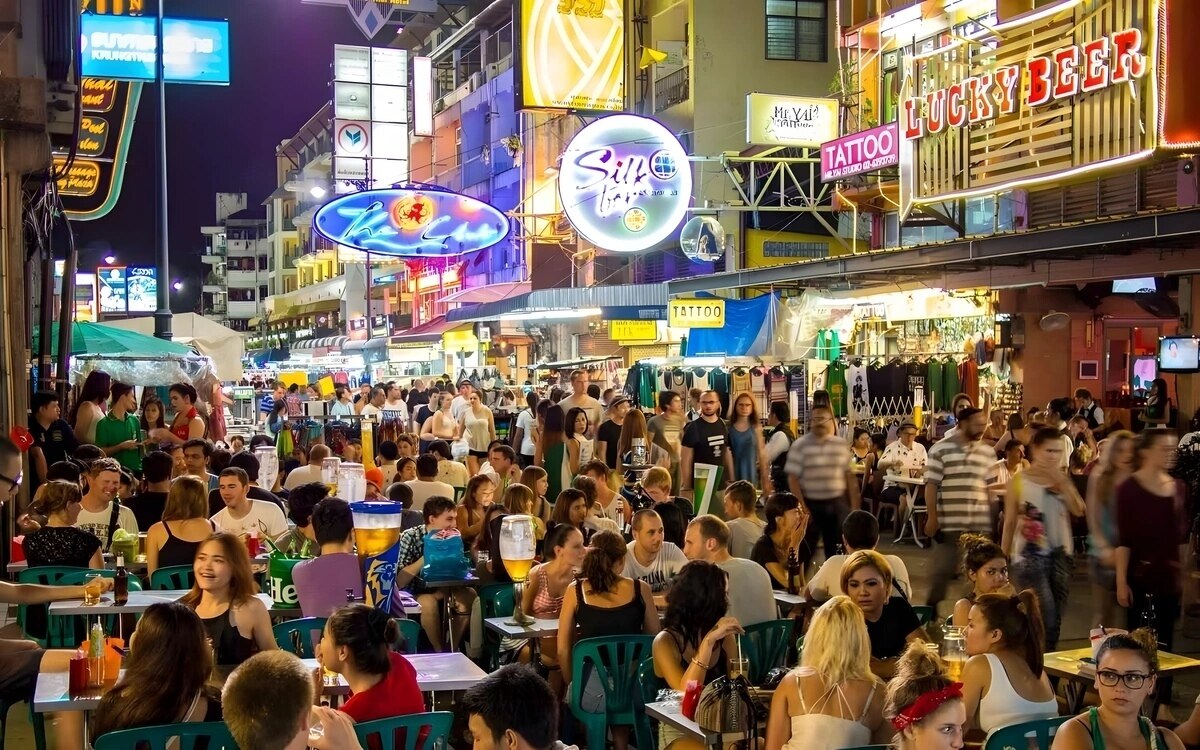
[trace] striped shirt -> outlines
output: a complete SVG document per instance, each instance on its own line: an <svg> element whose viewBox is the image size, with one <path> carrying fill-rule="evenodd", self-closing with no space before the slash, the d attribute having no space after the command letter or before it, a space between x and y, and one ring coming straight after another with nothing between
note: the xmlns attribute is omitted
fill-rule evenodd
<svg viewBox="0 0 1200 750"><path fill-rule="evenodd" d="M269 414L274 408L274 396L270 393L265 393L260 400L260 411L264 413Z"/></svg>
<svg viewBox="0 0 1200 750"><path fill-rule="evenodd" d="M786 474L796 477L805 500L827 501L845 498L848 489L847 476L850 465L850 447L845 439L835 435L822 439L809 432L794 442L789 450L785 468Z"/></svg>
<svg viewBox="0 0 1200 750"><path fill-rule="evenodd" d="M986 478L995 461L993 448L976 440L965 444L956 438L947 438L936 443L930 448L924 477L927 484L938 485L937 515L940 528L948 532L977 531L986 532L991 524L987 502Z"/></svg>

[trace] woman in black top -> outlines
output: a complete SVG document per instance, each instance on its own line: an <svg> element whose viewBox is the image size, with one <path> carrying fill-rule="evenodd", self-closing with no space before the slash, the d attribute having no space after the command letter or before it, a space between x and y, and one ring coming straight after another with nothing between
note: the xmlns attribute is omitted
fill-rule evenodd
<svg viewBox="0 0 1200 750"><path fill-rule="evenodd" d="M31 506L31 513L47 517L46 524L38 530L24 536L23 547L29 567L62 566L99 569L103 567L101 540L93 534L75 527L81 508L82 494L78 484L61 480L53 480L40 487L40 496Z"/></svg>
<svg viewBox="0 0 1200 750"><path fill-rule="evenodd" d="M804 542L808 521L807 510L796 496L787 492L777 492L768 497L764 506L766 524L762 535L752 549L750 559L762 565L770 575L773 589L786 591L788 587L787 565L789 556L794 554L801 568L811 557L811 550ZM797 590L804 588L804 581L796 581Z"/></svg>
<svg viewBox="0 0 1200 750"><path fill-rule="evenodd" d="M728 580L726 572L715 564L703 561L692 561L682 567L667 594L667 608L663 617L663 630L655 637L653 653L656 675L663 678L672 689L683 691L689 681L696 680L704 684L726 673L728 656L736 651L736 636L744 632L736 618L724 615L728 609Z"/></svg>
<svg viewBox="0 0 1200 750"><path fill-rule="evenodd" d="M904 651L908 642L928 640L911 605L904 597L889 597L893 581L891 567L883 556L872 550L860 550L850 555L843 564L840 581L842 592L863 610L871 645L871 669L881 679L890 679L895 669L895 661Z"/></svg>

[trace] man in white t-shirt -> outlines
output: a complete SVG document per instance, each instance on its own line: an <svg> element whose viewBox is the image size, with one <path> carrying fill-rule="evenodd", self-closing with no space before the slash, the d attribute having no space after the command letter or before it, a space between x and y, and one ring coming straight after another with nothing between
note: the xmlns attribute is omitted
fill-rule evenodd
<svg viewBox="0 0 1200 750"><path fill-rule="evenodd" d="M273 503L248 498L250 483L249 476L242 468L230 467L223 470L219 476L218 490L225 507L210 518L221 530L238 535L248 534L253 531L261 538L274 539L288 531L288 524L281 508Z"/></svg>
<svg viewBox="0 0 1200 750"><path fill-rule="evenodd" d="M451 414L455 421L459 420L462 413L469 407L469 397L473 387L469 381L461 381L458 386L458 394L452 399L451 406Z"/></svg>
<svg viewBox="0 0 1200 750"><path fill-rule="evenodd" d="M99 538L105 550L109 549L111 544L110 523L113 518L113 504L120 487L121 465L114 458L102 458L91 463L88 474L89 492L82 497L81 510L74 526L95 535ZM117 513L117 527L136 535L140 533L135 514L131 508L121 505Z"/></svg>
<svg viewBox="0 0 1200 750"><path fill-rule="evenodd" d="M673 578L687 562L686 556L675 544L665 541L663 523L657 512L647 509L634 514L632 522L634 540L627 545L628 550L623 571L623 576L647 582L655 594L662 594L668 589Z"/></svg>
<svg viewBox="0 0 1200 750"><path fill-rule="evenodd" d="M417 458L416 463L417 479L410 480L405 483L411 488L413 497L411 504L406 510L423 511L426 500L432 497L444 497L454 502L455 496L454 487L448 483L437 480L439 469L439 460L432 454L423 454Z"/></svg>
<svg viewBox="0 0 1200 750"><path fill-rule="evenodd" d="M879 528L877 519L868 511L856 510L848 514L842 525L842 539L846 554L833 555L825 561L809 583L807 589L810 600L825 601L841 593L841 571L844 563L853 552L865 549L874 549L879 539ZM895 555L883 555L892 569L893 586L891 596L911 597L912 589L909 574L903 561Z"/></svg>
<svg viewBox="0 0 1200 750"><path fill-rule="evenodd" d="M322 462L332 454L329 447L323 444L312 445L309 451L309 463L305 466L296 468L289 473L282 487L289 491L301 485L316 482L323 482L322 467Z"/></svg>
<svg viewBox="0 0 1200 750"><path fill-rule="evenodd" d="M685 536L684 554L690 560L701 560L716 564L725 571L728 577L727 585L729 604L727 614L736 618L743 627L778 618L778 608L775 602L770 575L762 565L747 559L732 556L729 551L730 531L724 521L711 514L699 515L689 523Z"/></svg>
<svg viewBox="0 0 1200 750"><path fill-rule="evenodd" d="M386 400L386 391L381 387L376 387L371 389L369 401L360 411L361 416L377 420L381 419L382 408Z"/></svg>
<svg viewBox="0 0 1200 750"><path fill-rule="evenodd" d="M578 407L584 410L587 415L589 423L587 434L588 439L594 439L596 430L600 423L604 409L603 405L596 399L591 397L587 394L587 376L585 370L577 369L570 374L570 381L572 389L571 395L562 399L559 403L565 414L572 408Z"/></svg>
<svg viewBox="0 0 1200 750"><path fill-rule="evenodd" d="M757 493L753 484L745 480L740 480L732 483L724 492L723 503L729 537L729 548L732 556L749 560L754 546L762 536L766 523L757 516Z"/></svg>

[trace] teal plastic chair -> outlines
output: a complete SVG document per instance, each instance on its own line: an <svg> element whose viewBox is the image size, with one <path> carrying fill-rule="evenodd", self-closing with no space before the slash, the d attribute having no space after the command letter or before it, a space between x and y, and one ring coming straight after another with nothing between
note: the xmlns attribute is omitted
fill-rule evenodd
<svg viewBox="0 0 1200 750"><path fill-rule="evenodd" d="M589 748L604 748L606 744L607 727L611 725L628 725L636 727L638 714L644 713L637 700L637 671L643 661L652 656L653 636L632 635L586 639L576 643L572 651L572 676L570 706L572 713L586 728ZM589 680L598 680L605 689L606 704L605 713L592 713L583 709L581 702L584 684Z"/></svg>
<svg viewBox="0 0 1200 750"><path fill-rule="evenodd" d="M479 597L484 619L489 619L494 617L511 616L514 607L513 588L512 583L494 583L481 587ZM501 636L493 630L485 627L483 632L482 657L485 661L486 667L489 672L493 671L500 666Z"/></svg>
<svg viewBox="0 0 1200 750"><path fill-rule="evenodd" d="M935 614L935 608L930 605L913 605L912 608L918 619L920 626L923 627L930 623L933 619Z"/></svg>
<svg viewBox="0 0 1200 750"><path fill-rule="evenodd" d="M788 651L791 641L794 624L793 619L782 619L759 623L745 627L745 633L740 637L743 654L749 661L749 679L752 685L762 685L769 671L777 667L786 666Z"/></svg>
<svg viewBox="0 0 1200 750"><path fill-rule="evenodd" d="M642 661L637 670L637 693L636 697L638 710L636 716L637 720L634 726L636 747L648 750L658 750L658 737L654 727L644 710L645 704L655 702L659 691L667 686L666 682L655 674L653 656Z"/></svg>
<svg viewBox="0 0 1200 750"><path fill-rule="evenodd" d="M43 648L47 647L51 623L48 616L48 604L28 605L18 605L17 616L18 625L25 637L36 642ZM89 569L69 566L43 566L27 568L17 574L17 582L42 585L59 585L62 577L74 573L102 572ZM67 622L71 618L61 618Z"/></svg>
<svg viewBox="0 0 1200 750"><path fill-rule="evenodd" d="M416 654L419 650L419 640L421 632L421 626L418 621L406 618L395 618L404 642L400 645L399 652L406 654Z"/></svg>
<svg viewBox="0 0 1200 750"><path fill-rule="evenodd" d="M290 652L303 659L314 658L316 645L320 641L328 618L314 617L306 617L287 621L274 625L272 629L276 645L282 650Z"/></svg>
<svg viewBox="0 0 1200 750"><path fill-rule="evenodd" d="M208 740L208 750L238 750L226 725L222 722L196 722L144 727L107 733L97 738L94 744L94 750L166 750L171 739L179 737L178 750L194 750L202 739Z"/></svg>
<svg viewBox="0 0 1200 750"><path fill-rule="evenodd" d="M452 712L426 712L359 723L355 725L355 732L361 745L379 750L433 750L435 745L448 746L453 719ZM420 741L422 734L426 735L423 742ZM94 750L104 750L98 747Z"/></svg>
<svg viewBox="0 0 1200 750"><path fill-rule="evenodd" d="M150 575L150 590L190 590L194 584L194 568L191 564L158 568Z"/></svg>
<svg viewBox="0 0 1200 750"><path fill-rule="evenodd" d="M1008 748L1030 748L1031 741L1036 743L1037 750L1050 750L1054 736L1059 726L1074 717L1066 716L1023 722L998 728L988 733L983 745L983 750L1004 750Z"/></svg>

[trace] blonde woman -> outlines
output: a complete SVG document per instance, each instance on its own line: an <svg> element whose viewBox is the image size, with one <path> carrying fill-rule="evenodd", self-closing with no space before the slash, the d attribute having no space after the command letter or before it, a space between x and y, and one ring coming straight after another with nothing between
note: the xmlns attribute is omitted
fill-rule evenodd
<svg viewBox="0 0 1200 750"><path fill-rule="evenodd" d="M153 524L147 532L146 547L148 576L157 569L192 564L198 546L220 529L208 517L208 492L206 483L194 476L183 476L174 480L168 493L161 521Z"/></svg>
<svg viewBox="0 0 1200 750"><path fill-rule="evenodd" d="M800 666L781 682L773 697L767 728L767 750L826 750L888 742L893 732L883 717L883 684L870 670L871 646L862 610L846 596L836 596L816 610L806 638Z"/></svg>
<svg viewBox="0 0 1200 750"><path fill-rule="evenodd" d="M765 444L761 423L754 398L748 392L742 392L736 396L729 410L728 426L730 449L733 456L735 480L746 480L758 487L761 478L763 490L769 495L773 490L767 465Z"/></svg>

